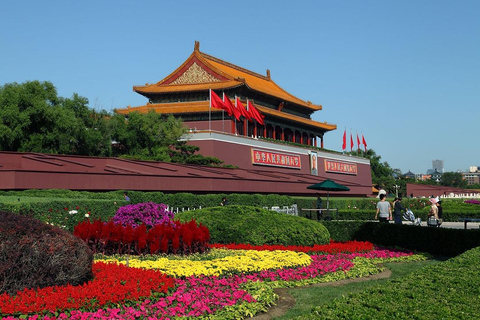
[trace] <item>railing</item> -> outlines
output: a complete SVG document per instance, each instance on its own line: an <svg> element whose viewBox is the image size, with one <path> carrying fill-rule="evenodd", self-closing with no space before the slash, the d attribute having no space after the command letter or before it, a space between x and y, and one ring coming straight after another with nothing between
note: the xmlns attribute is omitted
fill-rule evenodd
<svg viewBox="0 0 480 320"><path fill-rule="evenodd" d="M267 207L262 207L265 209L272 211L280 212L281 213L285 213L291 215L298 216L298 209L296 204L291 205L293 206L285 206L281 207L277 206Z"/></svg>
<svg viewBox="0 0 480 320"><path fill-rule="evenodd" d="M315 212L320 212L321 215L324 220L331 219L329 220L333 219L331 213L335 213L335 219L338 220L338 208L320 209L307 209L303 208L300 210L305 211L308 213ZM323 214L325 211L327 215L323 216ZM310 215L311 217L311 214Z"/></svg>

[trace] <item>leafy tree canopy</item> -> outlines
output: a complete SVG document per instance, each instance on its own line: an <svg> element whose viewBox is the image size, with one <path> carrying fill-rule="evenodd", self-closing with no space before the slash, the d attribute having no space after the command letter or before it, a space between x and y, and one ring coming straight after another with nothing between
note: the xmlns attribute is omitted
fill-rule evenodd
<svg viewBox="0 0 480 320"><path fill-rule="evenodd" d="M447 186L459 188L466 188L467 186L467 181L463 179L463 175L459 172L444 172L441 177L440 184L443 186Z"/></svg>
<svg viewBox="0 0 480 320"><path fill-rule="evenodd" d="M186 131L182 121L171 116L166 116L152 111L146 114L130 113L128 117L118 114L111 114L104 110L97 111L88 107L88 99L75 94L70 98L59 97L55 87L51 82L29 81L21 84L11 83L0 86L0 151L14 151L95 156L118 156L144 160L169 161L214 165L218 165L222 163L219 159L195 154L199 148L188 149L185 145L178 142L180 138Z"/></svg>

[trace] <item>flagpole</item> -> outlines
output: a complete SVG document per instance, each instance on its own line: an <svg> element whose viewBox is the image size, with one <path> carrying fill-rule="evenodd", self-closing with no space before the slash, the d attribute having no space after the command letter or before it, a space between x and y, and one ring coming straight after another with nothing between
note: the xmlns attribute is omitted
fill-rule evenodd
<svg viewBox="0 0 480 320"><path fill-rule="evenodd" d="M211 89L209 89L209 131L211 136L211 100L212 102L211 95Z"/></svg>
<svg viewBox="0 0 480 320"><path fill-rule="evenodd" d="M222 131L225 132L224 111L222 108ZM223 91L222 92L223 97L223 102L225 102L225 95Z"/></svg>
<svg viewBox="0 0 480 320"><path fill-rule="evenodd" d="M246 134L247 138L249 136L248 129L248 120L247 118L246 129ZM247 102L246 107L247 112L249 112L248 108L249 109L248 101L249 101L247 97L246 104ZM250 117L250 114L249 115Z"/></svg>
<svg viewBox="0 0 480 320"><path fill-rule="evenodd" d="M237 132L236 121L236 117L234 118L235 130L235 135L239 134ZM235 93L235 106L237 113L238 111L236 97L237 97ZM239 117L240 119L240 116Z"/></svg>

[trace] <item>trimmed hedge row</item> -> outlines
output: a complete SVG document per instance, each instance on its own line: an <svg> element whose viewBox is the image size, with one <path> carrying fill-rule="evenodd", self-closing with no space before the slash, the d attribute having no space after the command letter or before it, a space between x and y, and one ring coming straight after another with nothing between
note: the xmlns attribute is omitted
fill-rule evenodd
<svg viewBox="0 0 480 320"><path fill-rule="evenodd" d="M24 191L0 191L0 196L8 197L8 201L0 201L0 211L7 211L32 216L42 221L73 231L74 226L85 219L87 213L90 219L99 219L106 222L113 217L118 208L125 205L145 202L164 203L168 205L171 211L177 208L201 208L218 206L221 202L223 197L227 198L230 205L249 205L258 207L287 206L293 205L294 201L292 197L274 194L266 195L255 194L251 195L243 194L220 194L196 195L189 193L165 194L161 192L140 192L136 191L128 192L131 202L124 201L123 191L119 191L104 193L97 193L80 191L60 190L28 190Z"/></svg>
<svg viewBox="0 0 480 320"><path fill-rule="evenodd" d="M94 192L63 190L27 190L23 191L0 191L0 210L31 215L45 222L64 227L72 231L73 226L84 219L85 214L89 212L90 218L108 221L120 206L128 204L124 199L122 190L102 193ZM316 206L316 197L294 197L272 194L267 195L253 194L216 194L196 195L189 193L165 194L161 192L150 192L130 191L128 194L132 204L146 202L165 203L173 210L185 208L202 208L218 206L221 202L222 198L226 197L230 205L248 205L257 207L288 206L297 204L299 216L306 217L306 212L300 209L305 208L310 209ZM373 220L375 215L377 198L330 198L330 208L339 208L338 216L340 220ZM464 203L463 199L445 199L443 203L443 221L458 221L458 218L467 217L480 218L480 205ZM415 215L425 221L429 208L428 199L422 198L405 198L402 203L406 208L411 208ZM77 209L78 213L73 215L67 212ZM323 196L323 207L326 207L326 200Z"/></svg>
<svg viewBox="0 0 480 320"><path fill-rule="evenodd" d="M366 241L385 246L395 246L425 252L436 255L451 256L455 256L475 247L480 246L480 230L471 230L444 228L437 228L408 225L397 225L392 223L386 224L376 222L360 221L326 221L322 223L328 230L333 240L340 241L347 241L351 240Z"/></svg>
<svg viewBox="0 0 480 320"><path fill-rule="evenodd" d="M232 244L230 243L260 245L266 244L291 245L298 245L311 246L315 244L325 244L330 242L330 236L327 230L323 225L311 220L306 219L266 210L258 207L247 206L227 205L229 206L207 208L198 210L179 213L174 217L182 222L186 222L194 219L209 228L211 243Z"/></svg>
<svg viewBox="0 0 480 320"><path fill-rule="evenodd" d="M78 199L52 200L48 201L9 203L0 203L0 211L6 211L31 216L46 223L66 229L73 232L74 226L88 217L91 219L99 219L103 221L108 221L115 213L119 207L128 203L122 200L117 202L110 200Z"/></svg>

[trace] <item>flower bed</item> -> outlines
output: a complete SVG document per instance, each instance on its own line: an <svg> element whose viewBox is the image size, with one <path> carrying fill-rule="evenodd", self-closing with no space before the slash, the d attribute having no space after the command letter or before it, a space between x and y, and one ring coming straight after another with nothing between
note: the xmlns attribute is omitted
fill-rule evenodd
<svg viewBox="0 0 480 320"><path fill-rule="evenodd" d="M145 281L159 288L154 290L163 293L150 296L147 300L145 295L140 295L138 299L132 295L141 288L130 287L132 292L126 293L123 300L102 300L105 305L98 304L96 299L84 299L80 306L66 307L60 303L56 310L67 308L64 312L48 313L41 317L34 315L22 318L33 319L113 319L132 319L136 318L167 319L174 317L186 317L229 319L236 319L252 315L267 308L274 303L275 297L272 287L288 287L368 275L379 272L380 268L374 264L375 260L388 261L394 259L424 259L423 257L409 253L384 249L376 249L369 252L344 253L335 255L315 254L309 256L302 252L296 252L287 247L285 251L234 250L228 259L197 261L198 266L180 275L174 280L175 288L164 294L171 284L168 279ZM160 274L164 273L147 269L127 268L120 259L116 259L117 263L104 264L96 261L95 266L106 266L123 270L127 269ZM237 265L237 271L226 268L224 272L218 274L220 260L228 264L234 261ZM109 275L116 277L115 290L122 287L120 272L109 271ZM23 314L38 312L37 309L24 309L16 311ZM211 276L199 275L195 272L201 266L206 274L216 274ZM257 267L266 256L270 261L261 268ZM157 268L156 262L141 267L143 268ZM183 263L182 259L170 260L179 265ZM137 279L145 280L145 276L136 275ZM93 293L106 286L101 284ZM2 306L2 314L8 314ZM53 311L54 306L44 309ZM105 290L106 295L111 294L110 290ZM8 317L4 319L18 319L15 317ZM2 304L6 297L1 297ZM89 296L83 291L84 297ZM37 292L37 298L42 295ZM80 295L81 288L77 287ZM98 281L97 277L93 282Z"/></svg>
<svg viewBox="0 0 480 320"><path fill-rule="evenodd" d="M302 246L294 246L272 245L268 245L256 246L248 244L230 244L226 245L222 244L213 244L209 247L216 248L224 248L236 250L240 249L249 250L256 250L260 251L265 250L271 251L276 250L289 250L298 252L311 253L318 253L331 254L342 253L365 252L371 251L373 248L373 244L369 242L361 241L339 242L331 241L331 243L326 245Z"/></svg>
<svg viewBox="0 0 480 320"><path fill-rule="evenodd" d="M58 286L39 289L26 289L15 296L4 294L0 295L0 311L4 314L55 312L59 310L78 309L91 310L108 305L123 303L129 300L140 300L149 297L153 294L165 293L174 286L174 280L163 273L153 270L146 270L126 267L122 265L108 264L101 262L95 262L93 266L94 279L80 286Z"/></svg>

